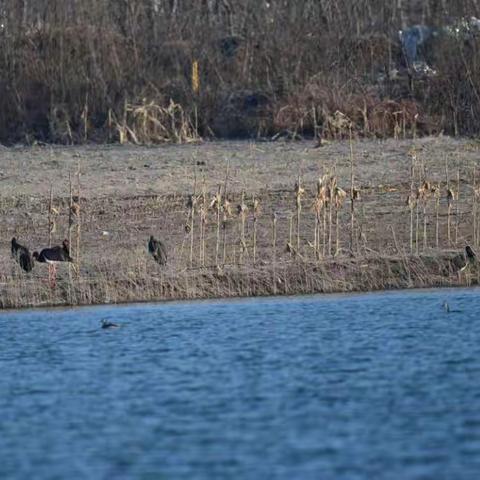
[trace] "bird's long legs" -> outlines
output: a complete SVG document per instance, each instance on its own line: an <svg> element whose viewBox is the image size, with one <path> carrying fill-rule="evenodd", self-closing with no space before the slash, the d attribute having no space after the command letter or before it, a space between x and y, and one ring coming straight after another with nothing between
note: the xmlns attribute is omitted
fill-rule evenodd
<svg viewBox="0 0 480 480"><path fill-rule="evenodd" d="M56 278L57 268L55 264L48 263L49 285L51 289L52 289L56 287Z"/></svg>

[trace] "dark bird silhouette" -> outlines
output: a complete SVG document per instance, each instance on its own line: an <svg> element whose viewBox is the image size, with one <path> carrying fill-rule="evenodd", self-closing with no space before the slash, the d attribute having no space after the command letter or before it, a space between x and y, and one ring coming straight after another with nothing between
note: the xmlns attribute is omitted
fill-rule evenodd
<svg viewBox="0 0 480 480"><path fill-rule="evenodd" d="M460 272L464 271L468 266L474 264L476 261L476 255L472 248L468 245L465 248L465 256L466 262L464 266L460 269Z"/></svg>
<svg viewBox="0 0 480 480"><path fill-rule="evenodd" d="M45 263L69 262L73 262L73 260L70 256L69 249L69 242L65 239L61 246L57 246L43 249L39 253L35 251L33 254L33 258L35 258L38 262Z"/></svg>
<svg viewBox="0 0 480 480"><path fill-rule="evenodd" d="M149 253L153 256L154 260L161 265L166 265L167 261L167 255L165 246L160 240L156 240L153 235L151 235L148 244L148 249Z"/></svg>
<svg viewBox="0 0 480 480"><path fill-rule="evenodd" d="M474 260L476 257L476 255L472 248L468 245L465 248L466 255L467 259L472 260Z"/></svg>
<svg viewBox="0 0 480 480"><path fill-rule="evenodd" d="M43 249L39 253L35 251L33 254L33 258L39 262L48 264L49 282L51 288L54 288L56 285L56 265L61 262L73 262L73 260L70 256L69 247L69 242L65 239L62 243L62 245Z"/></svg>
<svg viewBox="0 0 480 480"><path fill-rule="evenodd" d="M102 329L117 328L119 327L119 325L109 321L105 319L102 319L101 323L101 327Z"/></svg>
<svg viewBox="0 0 480 480"><path fill-rule="evenodd" d="M18 262L20 266L24 271L29 272L33 269L34 263L29 251L26 247L18 243L15 237L11 241L11 253L13 258Z"/></svg>

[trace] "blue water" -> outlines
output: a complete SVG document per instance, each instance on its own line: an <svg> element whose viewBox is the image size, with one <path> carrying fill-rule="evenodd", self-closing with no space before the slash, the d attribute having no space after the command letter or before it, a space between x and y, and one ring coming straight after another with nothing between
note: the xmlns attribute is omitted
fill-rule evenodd
<svg viewBox="0 0 480 480"><path fill-rule="evenodd" d="M480 479L480 290L444 290L370 294L366 295L290 298L12 312L0 313L0 478L10 479L434 479ZM98 325L103 317L122 324L117 330L101 330ZM441 309L444 299L450 303L450 314Z"/></svg>

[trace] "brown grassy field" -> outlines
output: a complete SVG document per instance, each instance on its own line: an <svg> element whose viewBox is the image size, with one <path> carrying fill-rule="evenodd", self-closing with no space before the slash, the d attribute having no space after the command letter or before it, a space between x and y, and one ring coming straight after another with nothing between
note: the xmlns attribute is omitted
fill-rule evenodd
<svg viewBox="0 0 480 480"><path fill-rule="evenodd" d="M311 142L218 142L161 147L104 146L1 148L0 153L0 215L3 227L0 231L0 304L3 308L54 304L77 304L251 295L287 294L466 284L478 280L475 266L458 274L465 262L460 256L466 243L476 246L479 240L477 213L478 157L480 142L439 136L409 141L403 140L336 142L317 148ZM57 286L50 289L46 265L37 263L32 273L26 275L10 257L10 240L14 236L32 251L47 246L50 233L53 246L69 237L77 267L59 266ZM167 266L157 265L146 251L150 233L166 243L169 258ZM316 219L317 180L325 174L338 182L321 202ZM80 210L69 219L70 187ZM455 199L448 204L446 179ZM354 191L354 215L352 232L351 187ZM414 199L412 211L405 203L410 192ZM297 200L295 184L300 180L302 192ZM221 196L218 210L213 198L219 191ZM193 223L189 200L194 193ZM232 212L224 206L227 198ZM410 239L413 218L412 245Z"/></svg>

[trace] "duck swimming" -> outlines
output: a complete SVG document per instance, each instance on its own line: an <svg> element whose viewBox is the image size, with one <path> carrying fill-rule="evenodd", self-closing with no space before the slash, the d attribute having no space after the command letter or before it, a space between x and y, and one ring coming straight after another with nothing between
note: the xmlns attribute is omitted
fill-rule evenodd
<svg viewBox="0 0 480 480"><path fill-rule="evenodd" d="M101 327L102 329L117 328L119 327L119 325L109 321L105 319L102 319L101 323Z"/></svg>

